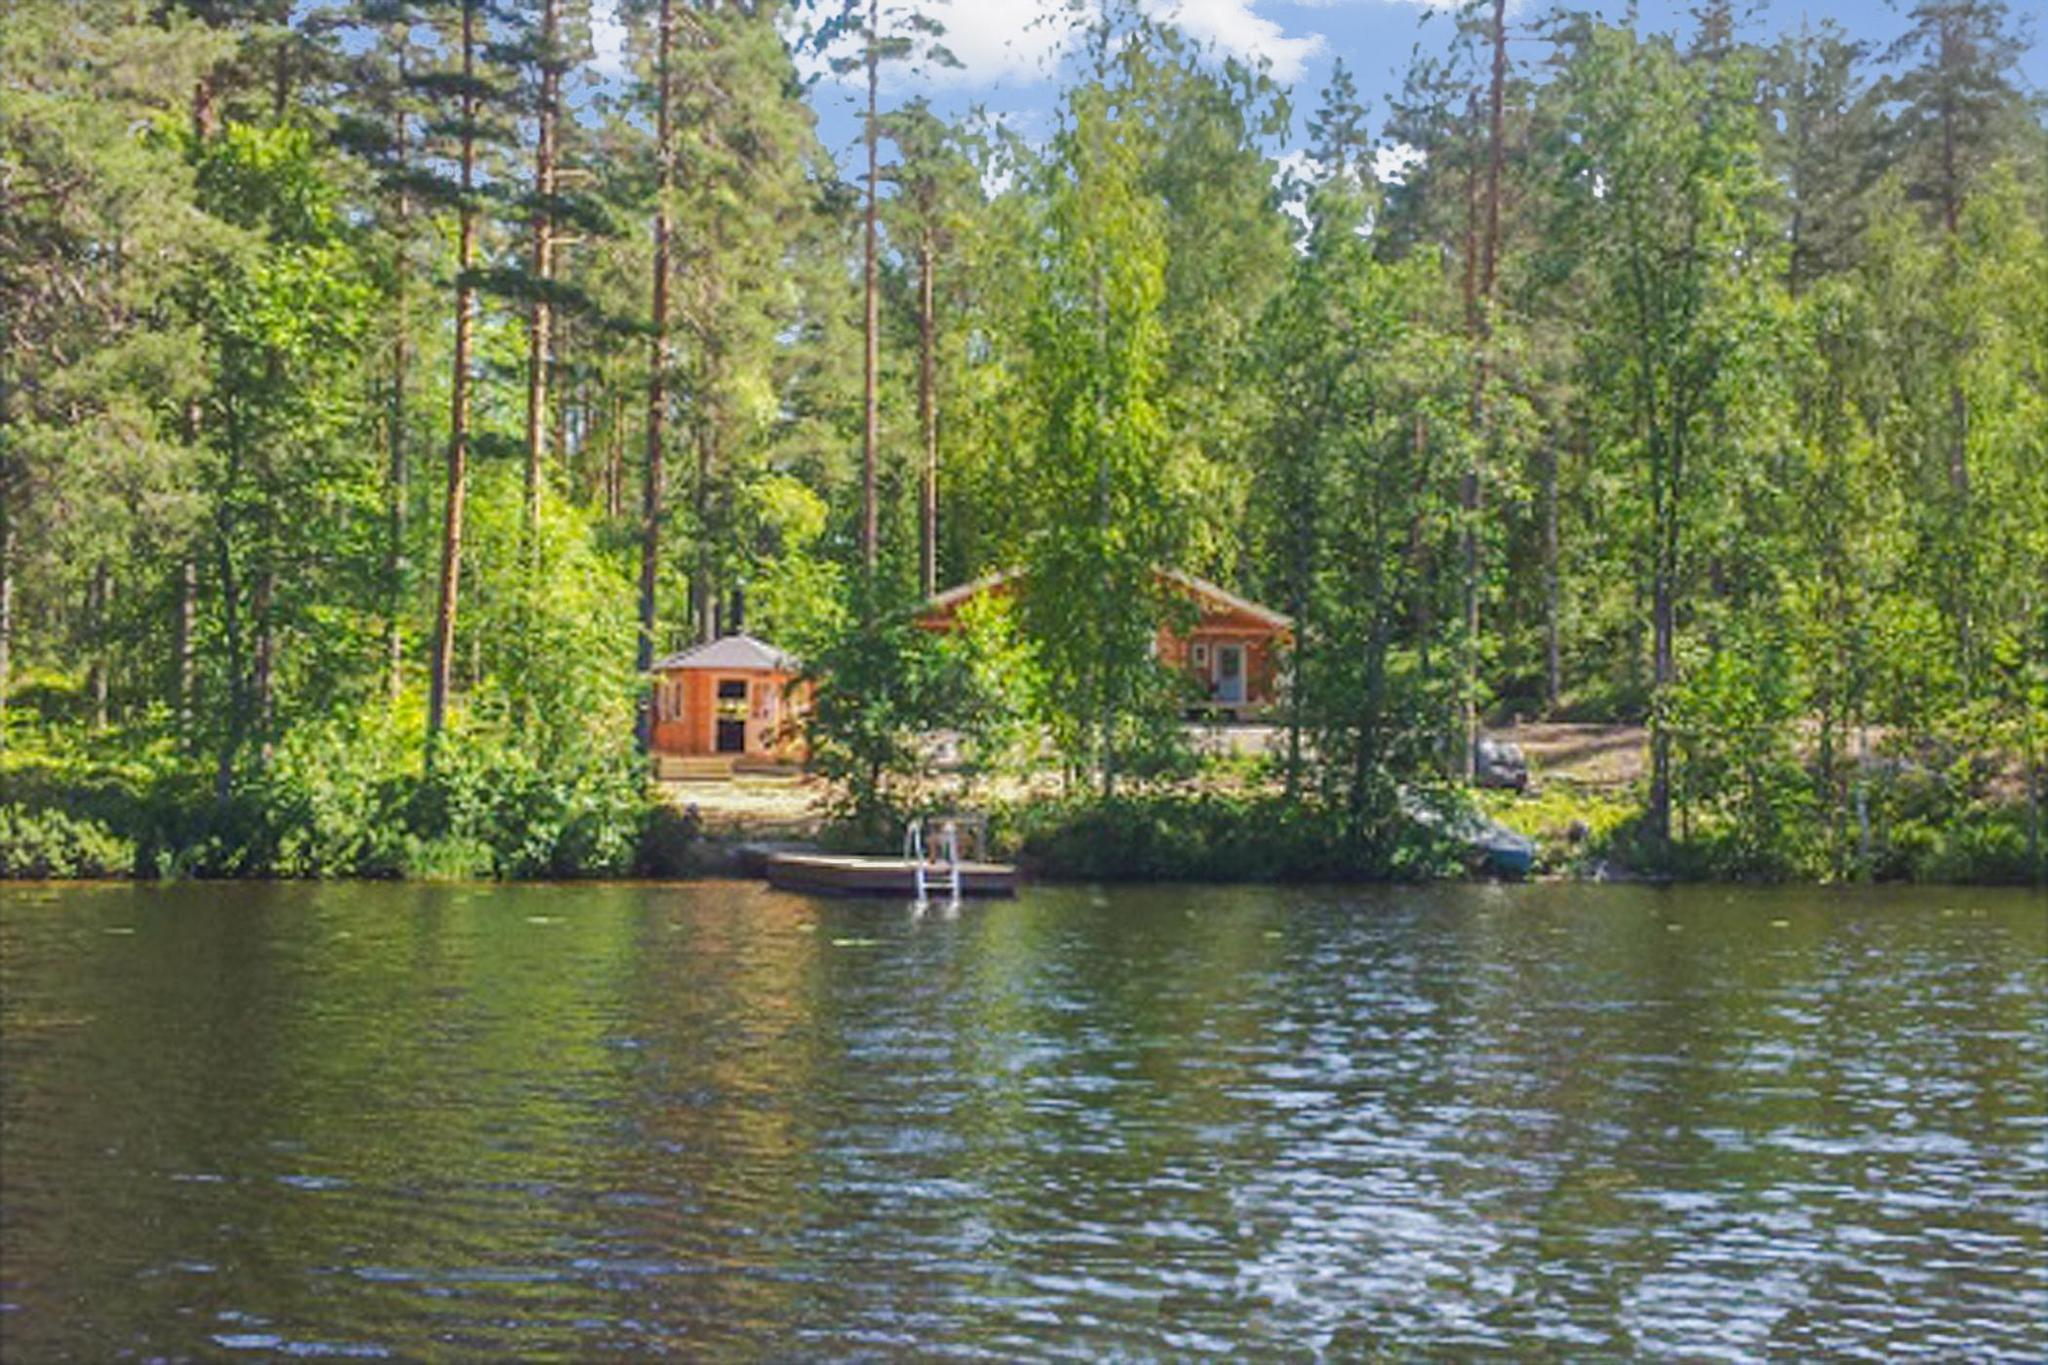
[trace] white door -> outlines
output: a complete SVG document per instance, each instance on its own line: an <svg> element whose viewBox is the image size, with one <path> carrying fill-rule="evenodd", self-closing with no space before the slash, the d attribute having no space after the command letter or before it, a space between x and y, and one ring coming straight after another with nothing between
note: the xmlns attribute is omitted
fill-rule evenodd
<svg viewBox="0 0 2048 1365"><path fill-rule="evenodd" d="M1240 644L1221 644L1216 647L1217 684L1216 695L1218 701L1225 704L1242 704L1245 699L1244 651Z"/></svg>

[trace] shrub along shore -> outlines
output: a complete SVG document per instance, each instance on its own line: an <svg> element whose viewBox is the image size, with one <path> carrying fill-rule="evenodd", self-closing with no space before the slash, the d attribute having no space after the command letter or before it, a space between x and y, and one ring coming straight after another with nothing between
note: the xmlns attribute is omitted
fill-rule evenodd
<svg viewBox="0 0 2048 1365"><path fill-rule="evenodd" d="M220 799L198 768L11 757L0 763L0 879L195 878L510 880L690 877L731 871L752 831L743 826L709 835L696 815L644 780L631 759L548 771L488 745L446 762L429 779L331 749L276 763L265 782ZM999 800L988 805L992 852L1047 880L1313 883L1420 881L1472 874L1463 848L1394 811L1362 812L1244 780L1241 768L1134 786L1108 798L1093 790ZM1892 778L1865 805L1869 821L1840 865L1830 864L1828 830L1787 822L1769 840L1730 820L1702 821L1659 860L1645 842L1640 794L1586 791L1556 783L1534 796L1484 792L1475 811L1540 841L1539 874L1602 880L1655 874L1680 880L1851 881L2017 884L2047 880L2025 801L1955 803L1935 774ZM893 847L902 820L930 799L882 809L832 808L818 834L827 845L864 850Z"/></svg>

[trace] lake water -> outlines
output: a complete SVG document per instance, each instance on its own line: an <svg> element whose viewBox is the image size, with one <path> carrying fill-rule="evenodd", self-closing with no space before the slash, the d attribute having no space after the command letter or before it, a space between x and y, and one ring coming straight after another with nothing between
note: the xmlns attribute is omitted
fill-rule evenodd
<svg viewBox="0 0 2048 1365"><path fill-rule="evenodd" d="M2034 893L1459 886L1402 890L1048 889L947 915L717 884L589 887L232 886L0 888L0 1353L11 1361L183 1358L1188 1358L1833 1358L2039 1361L2048 1357L2048 900Z"/></svg>

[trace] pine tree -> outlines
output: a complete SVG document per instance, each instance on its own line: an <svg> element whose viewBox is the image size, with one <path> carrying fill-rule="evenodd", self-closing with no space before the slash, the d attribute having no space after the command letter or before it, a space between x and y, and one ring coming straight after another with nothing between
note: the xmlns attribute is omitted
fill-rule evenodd
<svg viewBox="0 0 2048 1365"><path fill-rule="evenodd" d="M842 76L861 72L866 86L862 127L866 161L863 215L863 258L864 342L861 547L864 569L871 577L877 569L879 550L879 506L877 490L877 455L880 432L879 392L880 376L880 198L879 146L884 134L879 106L880 73L884 63L901 62L916 71L932 67L959 67L958 59L941 43L945 28L933 15L931 6L908 0L824 0L828 16L814 28L811 39L817 50L829 53L850 39L857 50L830 58L833 70Z"/></svg>
<svg viewBox="0 0 2048 1365"><path fill-rule="evenodd" d="M432 650L427 728L428 763L431 767L446 724L452 684L472 420L472 350L476 321L477 241L481 208L477 174L481 143L489 134L482 111L498 92L481 67L480 57L487 38L482 0L444 0L455 8L453 44L458 65L454 70L428 73L416 83L453 104L437 130L454 139L457 176L452 189L457 226L447 474L440 552L439 589Z"/></svg>

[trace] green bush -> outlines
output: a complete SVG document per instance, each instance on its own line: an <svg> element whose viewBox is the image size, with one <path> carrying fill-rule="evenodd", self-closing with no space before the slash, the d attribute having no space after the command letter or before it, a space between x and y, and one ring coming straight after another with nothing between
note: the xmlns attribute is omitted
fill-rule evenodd
<svg viewBox="0 0 2048 1365"><path fill-rule="evenodd" d="M1313 802L1290 803L1276 794L1227 795L1210 792L1173 790L1125 794L1109 798L1086 796L1020 804L997 811L991 834L998 849L1046 876L1095 880L1270 882L1417 880L1454 873L1461 866L1456 850L1406 819L1376 831L1353 829L1338 810Z"/></svg>
<svg viewBox="0 0 2048 1365"><path fill-rule="evenodd" d="M0 805L0 877L35 879L97 878L131 875L136 856L134 845L97 822L72 816L60 810L32 811L16 805Z"/></svg>
<svg viewBox="0 0 2048 1365"><path fill-rule="evenodd" d="M678 810L673 804L664 801L654 803L647 811L640 830L633 871L641 877L666 878L690 875L700 870L703 850L701 818L693 812Z"/></svg>
<svg viewBox="0 0 2048 1365"><path fill-rule="evenodd" d="M0 762L0 798L28 832L8 828L0 876L102 875L93 869L169 877L565 878L624 875L643 863L641 844L657 826L656 805L637 761L626 748L563 753L543 762L500 725L453 732L431 777L421 776L419 726L379 707L351 717L300 726L278 744L265 768L244 777L223 801L208 766L171 748L114 764L72 747L9 753ZM120 857L95 861L45 837L47 831L98 830L119 841ZM679 859L664 853L655 863L674 866ZM43 870L46 865L88 869L77 872Z"/></svg>

